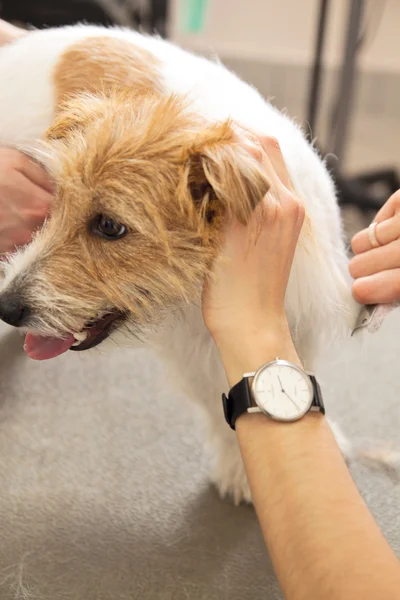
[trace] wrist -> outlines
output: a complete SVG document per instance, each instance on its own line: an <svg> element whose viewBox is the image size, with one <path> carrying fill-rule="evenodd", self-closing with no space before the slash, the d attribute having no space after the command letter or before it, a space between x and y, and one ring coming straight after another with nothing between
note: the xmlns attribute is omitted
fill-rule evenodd
<svg viewBox="0 0 400 600"><path fill-rule="evenodd" d="M220 354L230 387L242 379L244 373L255 371L264 364L274 360L278 357L301 366L301 363L293 343L288 325L286 320L280 323L274 323L273 327L263 328L259 327L257 331L241 328L229 335L214 337Z"/></svg>
<svg viewBox="0 0 400 600"><path fill-rule="evenodd" d="M233 314L225 315L223 320L220 315L216 320L218 322L212 326L205 320L206 325L214 340L218 348L225 348L237 342L240 346L241 341L252 340L256 340L263 337L286 336L290 332L284 308L282 311L274 311L266 316L264 312L261 316L257 313L250 315L243 315L243 312L236 311Z"/></svg>

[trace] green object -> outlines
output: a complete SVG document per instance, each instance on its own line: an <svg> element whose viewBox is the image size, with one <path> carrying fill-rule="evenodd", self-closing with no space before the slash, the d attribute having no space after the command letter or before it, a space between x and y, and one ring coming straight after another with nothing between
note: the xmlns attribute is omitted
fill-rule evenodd
<svg viewBox="0 0 400 600"><path fill-rule="evenodd" d="M205 20L207 0L181 0L183 7L184 12L183 27L185 32L190 33L200 33L203 29L205 24Z"/></svg>

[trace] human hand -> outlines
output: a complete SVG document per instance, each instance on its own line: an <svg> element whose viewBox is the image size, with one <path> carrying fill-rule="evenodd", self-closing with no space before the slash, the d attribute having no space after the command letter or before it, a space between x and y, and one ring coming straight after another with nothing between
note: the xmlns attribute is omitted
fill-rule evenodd
<svg viewBox="0 0 400 600"><path fill-rule="evenodd" d="M234 221L226 226L224 247L220 257L216 259L211 276L204 286L202 304L204 321L218 346L225 364L235 362L232 372L231 381L240 375L239 371L245 367L244 357L252 368L260 366L250 362L261 360L261 351L265 352L269 339L290 338L284 307L285 294L294 255L305 214L304 207L294 193L278 142L273 138L264 137L260 140L246 136L244 145L262 165L271 183L271 188L254 212L250 221L246 226ZM296 356L294 350L290 349L291 356L285 355L288 359ZM232 353L236 354L234 361L230 360ZM238 360L238 351L243 354Z"/></svg>
<svg viewBox="0 0 400 600"><path fill-rule="evenodd" d="M352 242L352 248L355 256L350 263L350 273L355 280L353 284L353 294L355 299L362 304L378 304L392 303L400 300L400 190L393 194L377 214L372 225L368 228L361 231L354 236ZM378 247L372 247L377 243Z"/></svg>
<svg viewBox="0 0 400 600"><path fill-rule="evenodd" d="M0 46L4 45L13 41L27 34L26 31L18 27L16 27L5 21L0 19Z"/></svg>
<svg viewBox="0 0 400 600"><path fill-rule="evenodd" d="M7 148L0 148L0 255L11 251L16 247L26 244L30 239L33 231L43 223L52 201L52 184L44 170L25 155L13 149Z"/></svg>

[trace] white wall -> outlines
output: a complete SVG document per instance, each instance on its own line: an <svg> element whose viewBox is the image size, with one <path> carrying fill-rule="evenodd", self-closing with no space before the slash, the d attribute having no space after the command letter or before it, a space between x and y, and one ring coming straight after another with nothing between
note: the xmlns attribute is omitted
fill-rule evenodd
<svg viewBox="0 0 400 600"><path fill-rule="evenodd" d="M312 59L316 22L319 4L319 0L208 0L208 5L205 30L199 34L187 34L180 29L179 15L186 0L172 0L172 16L171 37L184 46L204 53L211 49L222 56L246 58L271 62L308 65ZM366 20L369 31L375 34L363 49L360 58L361 69L372 71L400 72L400 0L368 0L367 5ZM329 15L329 29L325 57L327 66L336 66L340 60L347 13L350 0L332 0ZM377 33L374 22L378 22L383 6L383 11Z"/></svg>

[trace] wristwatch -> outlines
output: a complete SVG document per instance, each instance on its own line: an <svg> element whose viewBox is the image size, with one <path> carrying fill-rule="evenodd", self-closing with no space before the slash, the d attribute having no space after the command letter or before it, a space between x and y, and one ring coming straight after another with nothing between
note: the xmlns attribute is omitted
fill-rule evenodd
<svg viewBox="0 0 400 600"><path fill-rule="evenodd" d="M261 412L273 420L284 422L292 422L300 419L311 410L325 414L325 409L319 384L313 375L306 372L292 363L276 358L275 360L262 366L255 372L244 374L241 381L232 387L228 395L223 394L222 397L225 419L232 429L235 429L235 424L238 417L245 412Z"/></svg>

